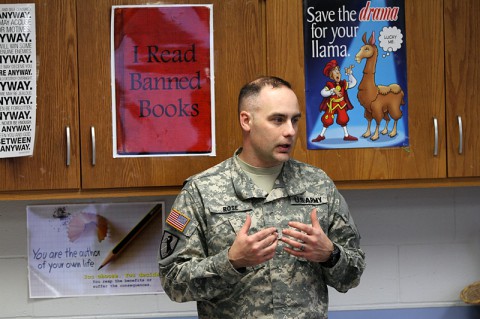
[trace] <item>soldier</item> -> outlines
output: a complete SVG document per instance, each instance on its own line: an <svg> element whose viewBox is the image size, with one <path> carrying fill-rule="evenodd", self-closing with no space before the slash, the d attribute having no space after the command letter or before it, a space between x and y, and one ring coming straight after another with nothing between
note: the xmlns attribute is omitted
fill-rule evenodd
<svg viewBox="0 0 480 319"><path fill-rule="evenodd" d="M297 98L289 83L277 77L261 77L242 87L238 100L238 113L243 135L242 147L229 159L201 173L189 178L174 203L163 228L163 237L173 236L168 253L166 241L161 244L159 262L160 278L166 294L175 302L196 301L199 318L217 319L234 318L328 318L328 285L343 293L358 285L365 266L364 254L359 245L360 237L345 201L330 178L320 169L290 158L296 139L301 115Z"/></svg>

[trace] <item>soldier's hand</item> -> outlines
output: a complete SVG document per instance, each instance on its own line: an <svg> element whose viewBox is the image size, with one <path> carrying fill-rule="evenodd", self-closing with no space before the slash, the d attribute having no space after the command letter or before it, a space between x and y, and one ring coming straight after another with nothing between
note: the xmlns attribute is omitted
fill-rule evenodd
<svg viewBox="0 0 480 319"><path fill-rule="evenodd" d="M247 213L246 221L238 233L236 238L229 250L228 257L234 268L239 269L239 268L255 266L273 258L278 242L278 234L275 227L266 228L254 234L250 235L248 234L251 224L251 217Z"/></svg>
<svg viewBox="0 0 480 319"><path fill-rule="evenodd" d="M289 226L295 229L283 229L283 236L281 240L291 247L284 247L285 252L298 257L302 257L313 262L324 262L329 258L333 250L333 243L326 235L320 225L317 218L316 209L314 208L311 212L311 225L309 225L293 221L289 222Z"/></svg>

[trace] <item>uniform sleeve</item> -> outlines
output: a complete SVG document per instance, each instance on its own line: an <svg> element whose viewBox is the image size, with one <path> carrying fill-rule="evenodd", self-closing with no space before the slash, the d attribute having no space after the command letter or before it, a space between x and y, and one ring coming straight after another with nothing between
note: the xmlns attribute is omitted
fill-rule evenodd
<svg viewBox="0 0 480 319"><path fill-rule="evenodd" d="M331 268L324 268L325 279L327 284L340 292L345 292L352 288L356 287L360 282L360 278L365 268L365 254L360 248L360 235L356 227L345 200L338 190L334 188L331 204L330 224L328 236L339 248L341 252L339 261Z"/></svg>
<svg viewBox="0 0 480 319"><path fill-rule="evenodd" d="M183 224L174 226L164 223L159 255L159 272L162 285L170 299L177 302L196 301L208 301L225 294L247 273L241 273L235 270L228 259L228 248L215 255L209 256L205 237L202 230L205 229L205 223L204 208L194 188L190 182L182 191L173 204L172 209L186 217L188 223L183 231L176 228L183 228ZM164 238L168 237L170 241L169 248Z"/></svg>

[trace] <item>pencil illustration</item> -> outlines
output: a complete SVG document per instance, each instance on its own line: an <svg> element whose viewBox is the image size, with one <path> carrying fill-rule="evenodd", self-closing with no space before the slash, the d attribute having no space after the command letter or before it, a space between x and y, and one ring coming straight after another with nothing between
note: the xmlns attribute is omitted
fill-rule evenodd
<svg viewBox="0 0 480 319"><path fill-rule="evenodd" d="M105 266L119 256L121 253L133 240L149 223L157 214L162 211L162 204L156 204L137 224L109 253L103 261L98 270L102 269Z"/></svg>

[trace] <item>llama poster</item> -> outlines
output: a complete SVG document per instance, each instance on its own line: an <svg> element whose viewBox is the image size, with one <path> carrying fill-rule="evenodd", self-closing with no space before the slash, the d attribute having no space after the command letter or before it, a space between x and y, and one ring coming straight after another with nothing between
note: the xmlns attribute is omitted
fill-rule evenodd
<svg viewBox="0 0 480 319"><path fill-rule="evenodd" d="M409 146L408 127L408 110L407 73L404 0L333 0L328 2L317 0L303 0L303 11L306 96L307 147L311 150L353 148L403 147Z"/></svg>

